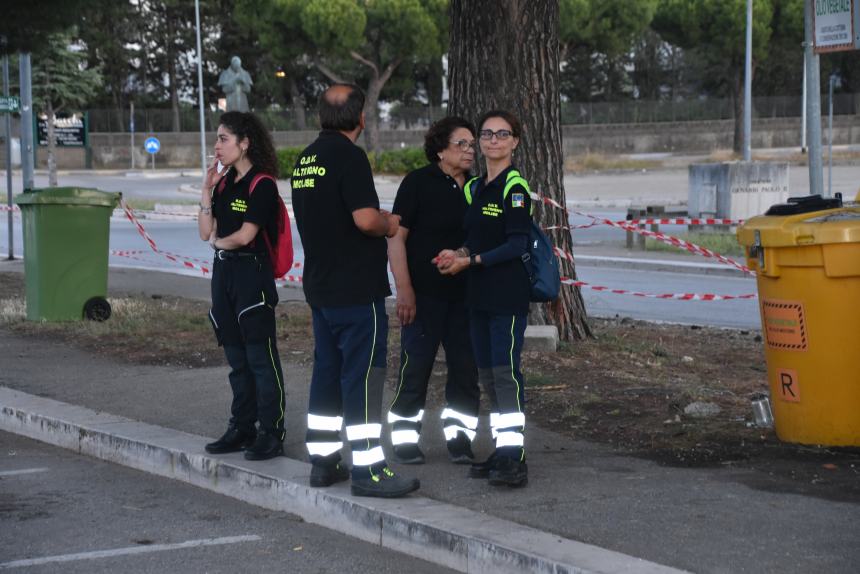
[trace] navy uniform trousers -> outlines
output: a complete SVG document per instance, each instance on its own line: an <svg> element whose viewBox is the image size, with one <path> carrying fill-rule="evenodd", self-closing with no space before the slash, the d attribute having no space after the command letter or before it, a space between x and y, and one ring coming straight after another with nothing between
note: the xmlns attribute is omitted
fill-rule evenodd
<svg viewBox="0 0 860 574"><path fill-rule="evenodd" d="M361 306L323 307L311 306L315 344L314 361L309 402L306 442L311 462L315 464L332 465L339 461L342 446L341 427L345 425L346 437L350 444L353 464L352 475L353 479L364 479L379 474L386 463L380 440L382 397L386 371L388 322L383 297Z"/></svg>
<svg viewBox="0 0 860 574"><path fill-rule="evenodd" d="M476 435L480 397L480 391L469 331L468 313L462 301L450 301L416 293L416 316L414 322L401 328L401 365L397 390L388 414L388 422L392 425L391 438L393 445L416 444L419 440L429 380L440 343L444 347L448 372L445 391L446 407L442 412L444 434L447 442L453 440L461 433L470 443Z"/></svg>
<svg viewBox="0 0 860 574"><path fill-rule="evenodd" d="M524 460L524 439L523 435L525 423L524 404L524 381L520 365L520 360L527 320L527 315L500 315L472 309L470 313L470 330L480 382L490 401L490 425L496 448L496 455Z"/></svg>
<svg viewBox="0 0 860 574"><path fill-rule="evenodd" d="M251 432L258 421L261 430L284 440L285 393L282 369L276 344L275 309L278 299L269 260L266 254L239 254L229 252L226 259L215 259L211 284L212 304L209 315L219 343L223 347L230 369L229 380L233 394L230 422L241 429Z"/></svg>

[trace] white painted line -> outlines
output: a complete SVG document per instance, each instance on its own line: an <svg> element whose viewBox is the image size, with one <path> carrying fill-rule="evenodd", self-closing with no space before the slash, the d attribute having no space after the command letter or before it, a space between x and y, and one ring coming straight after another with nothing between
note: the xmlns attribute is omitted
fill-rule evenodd
<svg viewBox="0 0 860 574"><path fill-rule="evenodd" d="M46 472L50 469L47 468L32 468L28 469L24 469L8 471L0 471L0 478L4 477L21 475Z"/></svg>
<svg viewBox="0 0 860 574"><path fill-rule="evenodd" d="M168 544L159 544L121 548L117 549L70 554L31 559L18 560L4 563L0 563L0 569L7 569L54 563L67 562L139 554L199 547L240 543L245 542L258 541L262 537L255 535L244 535L209 539L192 540L180 543Z"/></svg>

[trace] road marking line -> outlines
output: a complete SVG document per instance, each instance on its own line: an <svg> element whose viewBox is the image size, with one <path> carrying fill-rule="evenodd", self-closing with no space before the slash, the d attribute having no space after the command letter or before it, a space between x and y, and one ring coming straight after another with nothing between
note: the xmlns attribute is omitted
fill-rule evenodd
<svg viewBox="0 0 860 574"><path fill-rule="evenodd" d="M31 469L26 469L7 471L0 471L0 477L14 476L35 473L46 472L50 469L46 468L29 468Z"/></svg>
<svg viewBox="0 0 860 574"><path fill-rule="evenodd" d="M12 561L10 562L0 563L0 569L8 569L53 563L66 562L148 553L189 548L200 547L248 542L261 540L261 536L253 535L239 536L194 540L178 543L128 547L109 550L86 552Z"/></svg>

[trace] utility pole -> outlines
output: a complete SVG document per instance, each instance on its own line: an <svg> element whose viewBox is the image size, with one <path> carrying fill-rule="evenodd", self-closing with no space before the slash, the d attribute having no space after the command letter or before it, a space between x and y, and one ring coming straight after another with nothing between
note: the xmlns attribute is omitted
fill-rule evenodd
<svg viewBox="0 0 860 574"><path fill-rule="evenodd" d="M807 100L808 96L807 79L807 55L804 48L803 72L802 93L802 110L801 133L801 153L806 154L807 150Z"/></svg>
<svg viewBox="0 0 860 574"><path fill-rule="evenodd" d="M753 0L747 0L746 37L745 72L744 97L744 139L743 143L744 151L744 161L749 163L752 159L751 154L751 125L752 105L751 101L752 79L752 46Z"/></svg>
<svg viewBox="0 0 860 574"><path fill-rule="evenodd" d="M6 172L8 219L7 218L8 238L8 260L14 260L14 238L13 227L14 221L12 209L13 205L12 174L12 142L11 113L7 112L5 116L6 158ZM8 54L3 54L3 92L8 100L10 93L9 68ZM3 42L5 50L5 36Z"/></svg>
<svg viewBox="0 0 860 574"><path fill-rule="evenodd" d="M197 63L198 77L198 94L199 112L200 134L202 177L205 178L207 169L206 158L206 145L205 122L202 65L201 30L199 0L195 0L196 30Z"/></svg>
<svg viewBox="0 0 860 574"><path fill-rule="evenodd" d="M31 64L31 57L29 53L22 53L19 57L20 95L21 101L21 162L23 181L23 189L34 189L34 153L33 114Z"/></svg>
<svg viewBox="0 0 860 574"><path fill-rule="evenodd" d="M804 0L805 13L804 24L805 37L804 48L806 59L806 73L808 85L807 94L807 130L808 138L809 194L814 195L823 195L822 137L821 130L821 106L819 56L812 51L814 46L813 29L813 0Z"/></svg>

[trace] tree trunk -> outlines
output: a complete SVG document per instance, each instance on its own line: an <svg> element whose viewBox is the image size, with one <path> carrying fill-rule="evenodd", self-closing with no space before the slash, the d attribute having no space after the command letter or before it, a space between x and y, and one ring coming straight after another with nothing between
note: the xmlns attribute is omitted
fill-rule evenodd
<svg viewBox="0 0 860 574"><path fill-rule="evenodd" d="M296 129L301 130L306 130L307 126L306 123L305 106L305 102L294 76L291 72L288 78L289 95L294 118L296 125Z"/></svg>
<svg viewBox="0 0 860 574"><path fill-rule="evenodd" d="M175 40L174 36L175 32L172 15L169 11L166 15L167 27L167 48L166 53L170 96L172 115L172 132L181 132L179 101L177 84L176 53L174 44Z"/></svg>
<svg viewBox="0 0 860 574"><path fill-rule="evenodd" d="M558 39L558 2L554 0L453 0L451 8L451 43L449 55L449 113L476 120L481 113L494 108L509 109L523 124L523 135L514 160L535 193L566 205L563 184L563 158L561 141ZM556 324L562 340L580 339L592 335L579 288L563 285L559 299L553 304L533 304L529 318L532 324ZM536 202L535 217L542 227L569 226L566 210ZM551 242L564 252L572 253L572 240L569 228L548 231ZM560 259L562 277L576 279L575 267L568 259ZM487 41L487 30L492 30L492 41Z"/></svg>
<svg viewBox="0 0 860 574"><path fill-rule="evenodd" d="M52 103L49 98L47 101L47 137L48 141L47 152L47 165L49 174L48 187L57 187L58 183L57 173L56 154L55 113Z"/></svg>
<svg viewBox="0 0 860 574"><path fill-rule="evenodd" d="M743 134L744 112L744 71L742 67L734 66L734 75L732 89L732 93L734 108L734 116L733 151L737 154L743 154Z"/></svg>
<svg viewBox="0 0 860 574"><path fill-rule="evenodd" d="M382 83L378 77L372 76L368 86L366 97L365 110L366 127L365 132L365 140L368 152L375 152L379 151L379 119L378 102L382 87Z"/></svg>

